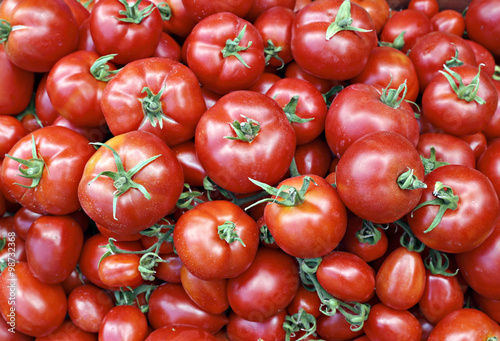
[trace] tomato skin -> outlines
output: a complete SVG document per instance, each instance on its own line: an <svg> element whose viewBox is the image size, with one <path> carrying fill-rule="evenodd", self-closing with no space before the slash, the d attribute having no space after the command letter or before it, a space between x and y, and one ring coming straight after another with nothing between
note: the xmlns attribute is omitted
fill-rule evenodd
<svg viewBox="0 0 500 341"><path fill-rule="evenodd" d="M172 149L180 163L183 169L184 179L185 183L187 183L191 186L203 186L203 180L207 175L200 162L195 150L195 145L193 140L190 140L183 143L173 146Z"/></svg>
<svg viewBox="0 0 500 341"><path fill-rule="evenodd" d="M4 238L6 243L2 250L0 250L0 262L9 262L9 257L12 262L13 257L17 261L26 261L26 249L24 240L18 236L15 232L14 227L14 216L6 216L4 217L0 217L0 240Z"/></svg>
<svg viewBox="0 0 500 341"><path fill-rule="evenodd" d="M45 73L41 79L36 89L35 98L35 107L37 115L39 119L43 126L48 126L52 124L60 115L53 106L48 95L46 87L47 79L49 73ZM37 122L36 124L36 128L32 129L26 128L30 131L37 130L35 129L41 128Z"/></svg>
<svg viewBox="0 0 500 341"><path fill-rule="evenodd" d="M167 326L157 329L150 334L148 336L145 341L182 341L187 340L210 341L217 341L216 337L202 329L192 326L176 325L178 326Z"/></svg>
<svg viewBox="0 0 500 341"><path fill-rule="evenodd" d="M307 313L312 315L317 318L322 314L320 311L321 302L319 297L316 291L310 291L306 289L303 285L300 285L291 303L286 308L288 315L293 315L297 313L302 309Z"/></svg>
<svg viewBox="0 0 500 341"><path fill-rule="evenodd" d="M332 159L331 151L326 141L320 137L307 143L297 146L295 153L295 161L299 174L314 174L323 177L327 177Z"/></svg>
<svg viewBox="0 0 500 341"><path fill-rule="evenodd" d="M237 277L228 280L227 288L228 298L230 306L234 312L244 319L256 322L261 322L285 309L292 300L296 293L300 284L298 266L295 259L278 249L272 249L264 247L259 249L255 258L251 265L244 273Z"/></svg>
<svg viewBox="0 0 500 341"><path fill-rule="evenodd" d="M497 105L497 108L487 125L482 132L485 134L486 138L490 141L498 137L500 137L500 105ZM493 82L497 91L499 95L499 104L500 102L500 81L498 81L494 80Z"/></svg>
<svg viewBox="0 0 500 341"><path fill-rule="evenodd" d="M289 207L271 202L267 204L264 210L265 222L277 245L285 252L295 257L304 258L312 258L324 256L330 252L338 245L345 233L347 222L347 213L344 205L333 187L321 177L312 174L308 175L312 180L304 196L304 202L296 206ZM281 182L278 187L291 186L299 190L303 185L305 175L289 178Z"/></svg>
<svg viewBox="0 0 500 341"><path fill-rule="evenodd" d="M488 144L488 142L485 135L481 132L469 135L464 135L460 136L460 139L464 140L465 142L469 144L469 146L473 151L476 161L478 160L487 148Z"/></svg>
<svg viewBox="0 0 500 341"><path fill-rule="evenodd" d="M156 57L169 58L179 62L181 61L181 48L179 44L173 37L166 33L162 31L160 38L160 40L157 47L151 57Z"/></svg>
<svg viewBox="0 0 500 341"><path fill-rule="evenodd" d="M255 321L250 321L245 319L233 312L229 312L229 321L226 327L228 336L231 341L247 341L256 340L260 338L269 341L277 341L285 339L285 332L282 326L285 321L286 311L282 311L263 320Z"/></svg>
<svg viewBox="0 0 500 341"><path fill-rule="evenodd" d="M102 322L99 331L99 341L106 341L121 340L128 341L143 341L148 334L148 323L145 315L136 306L122 305L113 308L107 313Z"/></svg>
<svg viewBox="0 0 500 341"><path fill-rule="evenodd" d="M144 281L138 269L140 262L140 257L135 254L114 254L116 255L111 255L102 260L99 266L98 275L101 281L106 285L112 287L130 287L134 288L144 283Z"/></svg>
<svg viewBox="0 0 500 341"><path fill-rule="evenodd" d="M325 93L333 87L334 81L329 80L314 76L310 74L303 69L294 61L293 61L286 65L285 74L285 78L296 78L308 81L316 87L321 93Z"/></svg>
<svg viewBox="0 0 500 341"><path fill-rule="evenodd" d="M473 292L473 296L474 302L478 305L479 309L485 313L493 320L497 323L500 323L500 299L493 299L482 296L475 292Z"/></svg>
<svg viewBox="0 0 500 341"><path fill-rule="evenodd" d="M411 9L417 10L422 12L429 18L431 18L439 12L440 8L439 9L439 4L437 0L411 0L408 4L408 8Z"/></svg>
<svg viewBox="0 0 500 341"><path fill-rule="evenodd" d="M0 338L4 341L31 341L35 340L35 338L22 333L17 330L13 333L10 325L2 318L1 320L0 318Z"/></svg>
<svg viewBox="0 0 500 341"><path fill-rule="evenodd" d="M0 308L2 316L6 321L11 321L8 316L11 312L11 308L15 306L15 329L25 334L36 337L48 335L60 326L63 322L66 315L67 307L67 300L63 288L58 284L45 284L36 279L30 272L27 262L19 262L14 265L14 271L3 271L0 277ZM11 295L9 284L15 282L16 293L14 299Z"/></svg>
<svg viewBox="0 0 500 341"><path fill-rule="evenodd" d="M255 22L261 14L272 8L279 7L289 9L293 11L296 4L296 0L253 0L252 5L249 11L244 17L251 22Z"/></svg>
<svg viewBox="0 0 500 341"><path fill-rule="evenodd" d="M393 309L402 310L408 309L418 303L422 296L425 288L425 268L420 253L409 251L404 247L399 247L388 255L377 272L376 277L376 292L379 299L387 306Z"/></svg>
<svg viewBox="0 0 500 341"><path fill-rule="evenodd" d="M428 340L431 341L472 340L487 340L488 338L500 335L500 326L492 320L484 313L475 309L460 309L450 313L437 324L432 331Z"/></svg>
<svg viewBox="0 0 500 341"><path fill-rule="evenodd" d="M98 339L97 334L87 332L82 330L76 326L69 320L65 320L61 326L52 333L43 337L39 337L35 340L40 341L60 341L64 340L85 341L97 341Z"/></svg>
<svg viewBox="0 0 500 341"><path fill-rule="evenodd" d="M318 336L327 340L350 340L354 338L363 334L363 329L358 331L354 331L351 329L351 325L340 312L338 312L331 316L321 314L317 319L317 331Z"/></svg>
<svg viewBox="0 0 500 341"><path fill-rule="evenodd" d="M72 290L68 297L68 313L71 320L76 326L83 330L88 332L97 333L104 318L108 311L114 307L114 303L105 291L91 284L85 284L87 285L82 285Z"/></svg>
<svg viewBox="0 0 500 341"><path fill-rule="evenodd" d="M68 277L75 268L79 258L83 243L83 235L82 230L77 221L70 216L42 216L34 221L29 230L26 242L26 250L27 260L30 270L35 277L41 281L48 284L53 284L60 283Z"/></svg>
<svg viewBox="0 0 500 341"><path fill-rule="evenodd" d="M391 9L387 1L383 0L352 0L353 3L356 3L364 8L370 15L373 21L376 32L378 36L382 30L382 29L389 18L391 14Z"/></svg>
<svg viewBox="0 0 500 341"><path fill-rule="evenodd" d="M493 54L497 57L500 55L500 47L499 31L497 25L494 24L499 17L500 13L498 9L498 5L496 1L486 0L473 0L469 4L465 19L466 28L469 38L484 46Z"/></svg>
<svg viewBox="0 0 500 341"><path fill-rule="evenodd" d="M167 254L160 254L161 258L167 262L162 262L157 265L155 277L166 282L173 283L177 283L177 284L181 283L181 279L180 274L183 264L177 254L172 252Z"/></svg>
<svg viewBox="0 0 500 341"><path fill-rule="evenodd" d="M181 285L179 284L164 283L154 290L150 297L148 319L151 326L155 329L170 325L187 325L201 328L211 333L215 333L227 324L228 319L225 314L212 314L205 311L196 305L189 297Z"/></svg>
<svg viewBox="0 0 500 341"><path fill-rule="evenodd" d="M278 75L274 73L268 72L264 72L260 78L253 84L250 87L245 90L248 90L258 92L262 94L266 94L266 92L270 89L272 85L282 78ZM209 106L207 103L207 107L210 107L214 104L216 103L214 102ZM217 100L221 97L219 94ZM205 96L207 102L207 100L208 96ZM212 93L216 95L216 94L212 92Z"/></svg>
<svg viewBox="0 0 500 341"><path fill-rule="evenodd" d="M465 39L466 43L470 46L474 53L477 65L483 64L482 71L491 76L493 76L495 67L495 60L491 52L487 50L484 46L472 40Z"/></svg>
<svg viewBox="0 0 500 341"><path fill-rule="evenodd" d="M27 239L28 233L31 226L36 219L42 216L42 214L37 213L23 207L16 211L14 218L13 225L17 236L25 240Z"/></svg>
<svg viewBox="0 0 500 341"><path fill-rule="evenodd" d="M193 19L198 22L211 15L216 14L223 12L230 13L242 18L247 14L251 7L254 1L235 0L230 2L218 0L214 1L205 1L185 0L181 0L189 16Z"/></svg>
<svg viewBox="0 0 500 341"><path fill-rule="evenodd" d="M424 189L419 204L437 198L432 194L437 180L453 189L453 193L459 197L458 206L456 210L447 209L437 226L429 232L424 232L430 226L439 210L439 205L427 205L413 211L408 217L408 223L416 237L429 247L443 252L456 253L462 253L473 249L485 241L492 232L499 214L499 203L494 187L488 178L478 170L460 165L445 165L434 170L426 176L425 181L428 187Z"/></svg>
<svg viewBox="0 0 500 341"><path fill-rule="evenodd" d="M364 325L363 329L371 341L396 340L421 341L422 330L419 322L411 313L405 310L399 310L393 309L381 303L371 306L370 314Z"/></svg>
<svg viewBox="0 0 500 341"><path fill-rule="evenodd" d="M416 148L420 155L426 158L429 158L431 154L431 148L434 147L435 151L436 160L442 162L447 162L450 164L456 164L466 166L471 168L475 168L475 157L474 153L470 147L466 142L455 136L443 133L425 133L420 135L419 141Z"/></svg>
<svg viewBox="0 0 500 341"><path fill-rule="evenodd" d="M4 158L5 156L17 142L19 140L29 132L24 128L21 122L12 116L4 115L0 115L0 158Z"/></svg>
<svg viewBox="0 0 500 341"><path fill-rule="evenodd" d="M465 29L465 20L463 16L457 11L449 9L450 10L443 10L438 13L431 18L431 24L434 31L439 31L448 32L456 35L461 37L464 33Z"/></svg>

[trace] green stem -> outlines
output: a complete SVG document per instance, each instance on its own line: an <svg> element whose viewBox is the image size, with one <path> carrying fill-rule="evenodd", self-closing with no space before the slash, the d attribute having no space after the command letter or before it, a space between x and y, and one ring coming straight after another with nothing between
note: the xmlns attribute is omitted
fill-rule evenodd
<svg viewBox="0 0 500 341"><path fill-rule="evenodd" d="M9 22L4 19L0 19L0 44L2 44L7 41L11 31L12 31L12 28Z"/></svg>
<svg viewBox="0 0 500 341"><path fill-rule="evenodd" d="M294 177L299 176L301 175L298 170L296 163L295 157L293 157L289 169L290 173L290 177Z"/></svg>
<svg viewBox="0 0 500 341"><path fill-rule="evenodd" d="M445 162L441 162L436 160L436 151L435 149L432 145L430 148L430 157L428 158L424 158L421 154L420 157L422 162L424 166L425 173L426 175L428 174L437 168L441 167L442 166L449 165L449 163Z"/></svg>
<svg viewBox="0 0 500 341"><path fill-rule="evenodd" d="M499 65L495 65L494 73L492 77L494 80L499 81L500 81L500 67Z"/></svg>
<svg viewBox="0 0 500 341"><path fill-rule="evenodd" d="M164 114L162 105L161 98L165 89L164 85L156 95L148 87L144 87L140 93L146 93L146 97L140 99L144 115L150 123L153 128L159 125L160 129L163 129L163 120L165 119L172 122L176 122L171 118Z"/></svg>
<svg viewBox="0 0 500 341"><path fill-rule="evenodd" d="M363 219L362 226L362 228L355 233L355 236L360 243L367 243L370 245L374 245L381 239L382 235L382 234L372 222Z"/></svg>
<svg viewBox="0 0 500 341"><path fill-rule="evenodd" d="M167 2L161 2L157 4L157 7L159 11L163 21L168 21L170 20L172 15L172 11L171 8Z"/></svg>
<svg viewBox="0 0 500 341"><path fill-rule="evenodd" d="M301 308L297 314L291 315L287 315L283 324L283 328L286 333L285 340L288 341L292 339L290 338L300 331L304 331L306 333L298 339L294 339L297 341L306 339L309 336L314 334L317 328L316 319L313 315L308 313L302 308Z"/></svg>
<svg viewBox="0 0 500 341"><path fill-rule="evenodd" d="M344 0L344 1L339 8L334 22L331 23L327 29L326 34L326 40L329 40L335 35L339 32L345 30L361 32L370 32L371 30L362 29L357 27L352 26L353 20L351 16L351 5L349 0Z"/></svg>
<svg viewBox="0 0 500 341"><path fill-rule="evenodd" d="M218 226L218 233L219 237L221 240L225 240L228 244L231 244L237 241L241 243L244 247L246 247L245 243L243 241L239 236L236 230L236 224L230 221L227 221L223 224Z"/></svg>
<svg viewBox="0 0 500 341"><path fill-rule="evenodd" d="M118 70L111 71L109 65L106 63L110 61L118 54L110 54L101 57L97 59L91 67L90 72L96 80L100 81L107 82L112 79L115 74L119 72Z"/></svg>
<svg viewBox="0 0 500 341"><path fill-rule="evenodd" d="M260 232L259 237L262 242L268 245L275 243L274 237L273 237L268 228L265 224L260 228Z"/></svg>
<svg viewBox="0 0 500 341"><path fill-rule="evenodd" d="M401 51L405 44L404 36L406 32L407 31L402 31L394 40L393 42L387 42L379 41L379 46L391 47Z"/></svg>
<svg viewBox="0 0 500 341"><path fill-rule="evenodd" d="M246 121L241 122L234 120L230 125L233 130L236 133L237 137L229 136L225 136L223 137L232 140L239 140L245 142L251 143L257 136L260 130L260 123L248 117L241 115Z"/></svg>
<svg viewBox="0 0 500 341"><path fill-rule="evenodd" d="M330 101L330 97L331 97L336 94L342 90L343 90L344 86L340 85L337 85L333 87L325 93L322 94L323 99L324 99L328 109L329 108L330 108L332 101Z"/></svg>
<svg viewBox="0 0 500 341"><path fill-rule="evenodd" d="M228 39L225 46L221 51L224 58L226 58L230 56L233 56L237 58L245 67L250 68L246 62L243 59L239 53L240 52L249 49L252 44L251 40L246 47L240 46L239 45L239 44L245 33L247 26L248 25L245 25L236 38L233 40Z"/></svg>
<svg viewBox="0 0 500 341"><path fill-rule="evenodd" d="M283 108L287 118L290 123L305 123L310 121L314 119L314 118L303 119L296 115L296 110L298 103L299 99L299 95L296 95L292 96L289 102Z"/></svg>
<svg viewBox="0 0 500 341"><path fill-rule="evenodd" d="M128 4L127 0L119 0L119 2L123 4L126 10L120 10L118 13L126 18L115 18L120 21L130 23L139 24L148 16L155 10L155 5L151 3L150 5L143 9L139 11L139 5L142 0L138 0L132 5Z"/></svg>
<svg viewBox="0 0 500 341"><path fill-rule="evenodd" d="M451 59L446 61L445 64L448 68L464 65L464 62L459 59L459 52L457 47L455 45L455 54Z"/></svg>
<svg viewBox="0 0 500 341"><path fill-rule="evenodd" d="M32 158L27 160L22 159L6 154L4 155L21 164L18 169L21 174L18 175L25 178L32 179L32 183L28 186L17 183L15 184L25 188L33 188L37 186L42 178L45 162L42 157L37 154L35 140L33 133L31 136L32 142Z"/></svg>
<svg viewBox="0 0 500 341"><path fill-rule="evenodd" d="M283 60L278 54L282 51L282 47L280 46L275 46L271 39L267 40L267 45L264 50L265 58L266 65L268 65L271 59L274 58L281 62L281 66L276 70L279 70L283 68L285 64Z"/></svg>
<svg viewBox="0 0 500 341"><path fill-rule="evenodd" d="M197 197L201 196L202 192L197 191L193 191L189 185L189 184L185 183L184 186L187 190L187 192L182 192L178 200L176 205L178 208L185 209L190 209L194 208L193 201L197 202L202 200L197 199Z"/></svg>
<svg viewBox="0 0 500 341"><path fill-rule="evenodd" d="M114 291L115 299L116 301L115 306L122 305L132 305L137 304L137 305L143 313L147 313L149 310L149 299L152 292L158 287L154 285L142 285L134 289L130 288L126 291L122 288L118 291ZM138 297L140 293L145 293L145 299L147 303L144 305L140 305Z"/></svg>
<svg viewBox="0 0 500 341"><path fill-rule="evenodd" d="M486 102L482 98L477 95L479 89L481 68L481 63L478 68L478 72L476 75L468 85L465 85L460 75L456 72L444 65L444 71L440 70L439 72L445 76L449 83L451 87L459 99L462 99L468 102L476 101L480 106Z"/></svg>
<svg viewBox="0 0 500 341"><path fill-rule="evenodd" d="M405 172L398 177L397 182L399 187L403 190L410 190L426 188L428 186L423 182L421 181L413 174L414 170L408 167L408 171Z"/></svg>
<svg viewBox="0 0 500 341"><path fill-rule="evenodd" d="M385 104L395 109L398 108L405 98L407 92L407 88L406 79L403 83L399 85L398 89L394 89L390 88L392 81L392 74L391 79L389 83L386 88L382 91L381 101Z"/></svg>
<svg viewBox="0 0 500 341"><path fill-rule="evenodd" d="M394 222L397 226L401 227L404 231L400 238L400 245L406 248L410 251L415 252L421 252L425 249L426 245L419 240L413 233L410 227L404 220L398 220Z"/></svg>
<svg viewBox="0 0 500 341"><path fill-rule="evenodd" d="M424 264L427 269L434 275L440 275L449 277L454 276L458 273L458 269L453 273L448 272L449 264L449 259L446 254L434 249L430 249L429 256L425 258Z"/></svg>

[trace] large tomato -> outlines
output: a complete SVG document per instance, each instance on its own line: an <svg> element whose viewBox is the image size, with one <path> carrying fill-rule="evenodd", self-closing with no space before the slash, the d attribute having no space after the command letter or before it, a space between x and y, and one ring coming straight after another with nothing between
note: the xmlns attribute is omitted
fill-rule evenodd
<svg viewBox="0 0 500 341"><path fill-rule="evenodd" d="M393 309L381 303L378 303L372 307L368 319L364 325L364 330L370 341L396 340L415 341L421 341L422 329L418 320L409 312L405 310L399 310Z"/></svg>
<svg viewBox="0 0 500 341"><path fill-rule="evenodd" d="M467 33L470 38L484 46L497 57L500 56L500 33L498 25L494 25L500 17L500 10L498 6L498 2L494 0L472 0L469 5L465 17L465 21Z"/></svg>
<svg viewBox="0 0 500 341"><path fill-rule="evenodd" d="M114 304L109 295L102 289L90 284L81 285L71 291L68 297L68 314L72 322L81 329L88 332L97 333L104 318L109 310L113 308Z"/></svg>
<svg viewBox="0 0 500 341"><path fill-rule="evenodd" d="M99 341L106 341L123 340L132 341L143 341L148 334L148 322L145 315L138 307L127 305L121 305L113 308L106 314L100 326L99 333Z"/></svg>

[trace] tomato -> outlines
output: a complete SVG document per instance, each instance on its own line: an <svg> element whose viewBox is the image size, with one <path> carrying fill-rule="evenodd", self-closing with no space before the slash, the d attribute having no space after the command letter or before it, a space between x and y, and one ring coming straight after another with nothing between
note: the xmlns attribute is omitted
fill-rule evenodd
<svg viewBox="0 0 500 341"><path fill-rule="evenodd" d="M316 87L321 93L325 93L330 90L333 86L333 81L314 76L310 74L303 69L294 61L293 61L286 65L285 74L285 78L296 78L308 81Z"/></svg>
<svg viewBox="0 0 500 341"><path fill-rule="evenodd" d="M12 116L4 115L0 115L0 158L4 158L5 156L17 142L24 136L28 133L27 131L19 120Z"/></svg>
<svg viewBox="0 0 500 341"><path fill-rule="evenodd" d="M83 243L83 235L82 230L77 221L70 216L41 216L33 222L29 230L26 242L26 249L27 261L31 272L36 278L45 283L50 284L60 283L69 276L76 266L79 258Z"/></svg>
<svg viewBox="0 0 500 341"><path fill-rule="evenodd" d="M443 252L460 253L471 250L484 242L493 231L499 212L498 198L494 188L489 179L483 174L475 169L459 165L445 165L434 170L426 176L425 181L427 185L417 206L408 217L408 222L413 232L417 238L429 247Z"/></svg>
<svg viewBox="0 0 500 341"><path fill-rule="evenodd" d="M461 37L464 33L465 29L465 20L461 13L451 9L443 10L438 13L431 18L431 23L433 31L437 31L448 32L456 35Z"/></svg>
<svg viewBox="0 0 500 341"><path fill-rule="evenodd" d="M475 292L473 292L473 298L479 309L485 313L493 320L497 323L500 323L500 299L493 299L482 296Z"/></svg>
<svg viewBox="0 0 500 341"><path fill-rule="evenodd" d="M229 321L226 327L228 338L233 341L246 341L264 339L267 341L275 341L284 340L286 334L282 324L285 323L286 311L281 312L262 320L254 321L247 320L233 312L229 312Z"/></svg>
<svg viewBox="0 0 500 341"><path fill-rule="evenodd" d="M464 339L462 340L485 340L498 338L500 334L500 326L496 323L484 313L475 309L467 309L463 308L450 313L438 323L432 331L429 337L428 341L447 341Z"/></svg>
<svg viewBox="0 0 500 341"><path fill-rule="evenodd" d="M494 24L498 19L500 14L497 2L493 0L474 0L469 3L465 17L466 28L469 39L473 40L487 48L497 58L500 54L500 37L498 29L500 29Z"/></svg>
<svg viewBox="0 0 500 341"><path fill-rule="evenodd" d="M14 327L22 333L36 337L48 335L59 327L63 322L66 315L67 307L67 300L63 288L58 284L45 284L36 279L30 272L27 262L19 262L17 263L8 263L8 268L1 273L0 280L0 311L3 318L8 322L12 322L11 327Z"/></svg>
<svg viewBox="0 0 500 341"><path fill-rule="evenodd" d="M110 287L130 287L135 288L142 284L144 281L138 268L140 265L140 255L126 253L124 254L117 254L111 255L103 259L99 265L98 272L99 279L106 285Z"/></svg>
<svg viewBox="0 0 500 341"><path fill-rule="evenodd" d="M76 326L85 331L94 333L98 332L102 321L109 310L111 310L114 306L113 302L105 291L91 284L82 285L72 290L68 297L68 313L71 320Z"/></svg>
<svg viewBox="0 0 500 341"><path fill-rule="evenodd" d="M484 64L482 69L487 75L493 76L495 68L495 60L492 54L485 47L480 44L466 38L466 43L470 46L474 53L477 64Z"/></svg>
<svg viewBox="0 0 500 341"><path fill-rule="evenodd" d="M20 332L17 330L13 330L11 326L4 319L0 319L0 338L4 341L33 341L34 337L29 336Z"/></svg>
<svg viewBox="0 0 500 341"><path fill-rule="evenodd" d="M183 143L173 146L172 150L181 164L183 170L184 178L185 183L187 183L191 186L203 186L203 180L207 175L200 162L195 150L195 145L193 140L190 140Z"/></svg>
<svg viewBox="0 0 500 341"><path fill-rule="evenodd" d="M150 133L141 131L134 131L113 137L101 146L88 162L86 166L78 187L78 196L84 210L91 219L109 229L126 234L131 234L144 230L157 222L173 209L182 191L183 185L183 178L182 169L173 152L161 139ZM162 173L163 177L159 179L157 175ZM135 210L138 206L142 207L140 211Z"/></svg>
<svg viewBox="0 0 500 341"><path fill-rule="evenodd" d="M249 22L229 12L220 12L205 18L194 27L184 43L187 64L197 77L203 87L220 94L226 94L232 91L246 89L258 80L264 71L265 64L264 43L258 30Z"/></svg>
<svg viewBox="0 0 500 341"><path fill-rule="evenodd" d="M166 1L158 0L151 0L158 8L160 12L162 19L163 26L162 29L165 32L183 38L187 37L190 32L197 22L190 16L185 7L182 0L170 0Z"/></svg>
<svg viewBox="0 0 500 341"><path fill-rule="evenodd" d="M332 158L331 152L325 140L321 138L318 138L310 142L297 146L294 158L299 174L314 174L322 177L326 177L329 171Z"/></svg>
<svg viewBox="0 0 500 341"><path fill-rule="evenodd" d="M174 229L174 243L177 253L185 266L194 276L206 280L216 280L238 276L249 267L256 254L259 243L259 233L256 222L239 207L229 201L209 201L200 204L183 214L178 220Z"/></svg>
<svg viewBox="0 0 500 341"><path fill-rule="evenodd" d="M185 0L181 0L189 16L198 22L207 17L214 14L223 12L230 13L242 18L247 14L251 7L254 1L235 0L230 2L223 1L219 0L215 1L205 1Z"/></svg>
<svg viewBox="0 0 500 341"><path fill-rule="evenodd" d="M150 132L161 138L167 145L172 146L188 140L194 136L195 128L201 116L206 110L205 104L198 81L193 73L185 66L171 59L155 57L135 61L128 64L111 80L107 84L102 95L101 106L107 124L112 134L118 135L137 130Z"/></svg>
<svg viewBox="0 0 500 341"><path fill-rule="evenodd" d="M259 190L258 186L252 183L249 178L272 185L276 184L287 172L295 152L296 140L294 130L289 123L283 110L277 102L267 96L252 91L236 91L222 97L217 103L205 112L196 127L195 140L195 149L201 164L210 178L218 185L230 191L238 193L249 193Z"/></svg>
<svg viewBox="0 0 500 341"><path fill-rule="evenodd" d="M40 3L36 0L19 1L14 7L2 12L0 19L4 19L0 33L0 40L5 39L4 46L5 52L12 63L25 70L33 72L46 72L62 57L76 50L78 39L78 24L68 5L62 0L53 0ZM12 29L12 27L22 27L22 29Z"/></svg>
<svg viewBox="0 0 500 341"><path fill-rule="evenodd" d="M158 255L166 262L161 262L157 265L156 269L155 277L166 282L179 284L181 281L180 273L183 265L178 255L172 252L173 253L163 254Z"/></svg>
<svg viewBox="0 0 500 341"><path fill-rule="evenodd" d="M104 341L122 340L127 341L143 341L148 334L148 322L145 315L137 307L126 305L121 305L113 308L106 314L100 326L99 333L99 340Z"/></svg>
<svg viewBox="0 0 500 341"><path fill-rule="evenodd" d="M358 336L363 334L363 330L353 331L351 328L352 325L347 321L343 315L339 313L335 313L334 315L330 316L322 314L317 318L317 327L316 331L320 337L329 340L350 340Z"/></svg>
<svg viewBox="0 0 500 341"><path fill-rule="evenodd" d="M82 330L76 326L69 320L65 320L61 326L49 335L43 337L39 337L35 340L40 341L61 341L65 340L84 341L97 341L98 339L97 334L87 332Z"/></svg>
<svg viewBox="0 0 500 341"><path fill-rule="evenodd" d="M45 73L38 84L35 95L35 104L36 114L40 122L36 122L36 128L32 129L27 128L30 132L39 128L51 125L60 115L57 111L53 106L48 95L46 87L47 79L49 73Z"/></svg>
<svg viewBox="0 0 500 341"><path fill-rule="evenodd" d="M188 340L211 341L217 341L216 337L200 328L192 326L176 325L178 326L167 326L157 329L148 336L145 341L181 341Z"/></svg>
<svg viewBox="0 0 500 341"><path fill-rule="evenodd" d="M408 8L411 9L417 10L423 12L429 18L431 18L438 13L440 9L438 0L410 0L408 4Z"/></svg>
<svg viewBox="0 0 500 341"><path fill-rule="evenodd" d="M150 324L155 330L165 326L174 325L185 325L199 327L211 333L215 333L227 324L228 319L225 314L211 314L202 309L191 300L183 288L180 284L164 283L154 290L150 297L149 304L148 320Z"/></svg>
<svg viewBox="0 0 500 341"><path fill-rule="evenodd" d="M248 90L258 92L262 94L264 94L270 89L272 85L282 78L278 75L270 72L264 72L258 80L251 86L246 89ZM207 108L212 106L216 102L214 101L209 107L207 103ZM220 95L216 100L220 99ZM207 96L205 96L207 101ZM211 92L214 94L216 93Z"/></svg>
<svg viewBox="0 0 500 341"><path fill-rule="evenodd" d="M173 219L166 218L162 218L154 227L160 227L160 234L167 234L167 233L171 235L173 230L175 223ZM150 236L139 234L140 236L141 244L143 245L144 249L148 249L158 242L158 236ZM160 253L164 254L173 252L173 243L171 239L172 238L168 238L160 245L159 252Z"/></svg>
<svg viewBox="0 0 500 341"><path fill-rule="evenodd" d="M6 262L12 261L13 259L17 261L26 261L26 250L25 243L23 239L17 236L14 229L14 218L11 216L4 217L0 217L0 244L2 247L0 250L0 264Z"/></svg>
<svg viewBox="0 0 500 341"><path fill-rule="evenodd" d="M286 310L290 316L298 313L302 309L307 313L317 318L322 314L320 311L321 301L316 291L310 291L302 285L300 285L291 303L287 306Z"/></svg>
<svg viewBox="0 0 500 341"><path fill-rule="evenodd" d="M278 249L264 248L259 249L253 262L247 270L239 276L228 280L227 289L229 304L232 310L238 315L244 319L256 322L262 322L284 310L293 299L297 291L300 284L299 271L296 261L290 256Z"/></svg>
<svg viewBox="0 0 500 341"><path fill-rule="evenodd" d="M123 65L139 59L150 57L155 50L160 40L160 36L162 31L162 19L158 8L151 2L147 0L139 2L127 0L100 0L90 13L90 32L97 50L100 55L116 54L114 58L115 63ZM121 44L117 44L118 40Z"/></svg>
<svg viewBox="0 0 500 341"><path fill-rule="evenodd" d="M249 11L244 17L251 22L255 22L260 15L270 9L278 7L282 8L286 8L294 11L296 3L296 0L252 0L252 5Z"/></svg>
<svg viewBox="0 0 500 341"><path fill-rule="evenodd" d="M42 216L42 214L37 213L23 207L15 212L13 224L16 235L26 241L28 234L29 230L33 222L38 218Z"/></svg>
<svg viewBox="0 0 500 341"><path fill-rule="evenodd" d="M500 197L500 165L498 156L500 152L500 141L496 140L490 144L484 152L479 159L477 163L477 169L481 172L487 176L493 185L498 196Z"/></svg>
<svg viewBox="0 0 500 341"><path fill-rule="evenodd" d="M469 144L469 146L473 151L476 161L478 160L483 153L487 148L487 144L488 142L485 135L481 132L476 133L468 135L464 135L460 136L460 139L464 140L465 142Z"/></svg>
<svg viewBox="0 0 500 341"><path fill-rule="evenodd" d="M398 99L395 93L387 94L395 90L385 91L382 87L355 83L345 88L337 94L328 111L325 123L325 131L326 139L331 150L337 157L341 157L352 144L363 136L373 132L382 131L389 131L397 133L407 138L413 146L417 145L419 134L419 128L413 112L409 104Z"/></svg>
<svg viewBox="0 0 500 341"><path fill-rule="evenodd" d="M409 312L405 310L399 310L393 309L381 303L371 306L370 314L364 325L364 331L371 341L396 340L421 341L422 329L417 319Z"/></svg>
<svg viewBox="0 0 500 341"><path fill-rule="evenodd" d="M77 194L77 184L82 175L86 163L93 154L95 150L83 136L67 128L54 126L39 129L19 140L9 153L10 157L4 158L1 176L6 194L27 208L38 213L60 215L71 213L80 208L80 204Z"/></svg>
<svg viewBox="0 0 500 341"><path fill-rule="evenodd" d="M383 27L389 18L391 14L391 8L389 7L389 3L385 0L353 0L350 2L356 3L364 8L368 12L372 19L374 24L375 30L377 35L379 35Z"/></svg>
<svg viewBox="0 0 500 341"><path fill-rule="evenodd" d="M181 61L181 47L173 37L166 33L162 31L160 38L159 44L152 55L152 57L158 57L169 58L179 62Z"/></svg>
<svg viewBox="0 0 500 341"><path fill-rule="evenodd" d="M292 38L291 43L292 55L299 66L312 75L330 80L348 80L361 72L367 62L369 53L376 45L377 40L376 33L371 17L364 8L357 4L341 0L313 2L297 13L292 29Z"/></svg>
<svg viewBox="0 0 500 341"><path fill-rule="evenodd" d="M87 138L91 142L103 142L109 133L105 124L99 126L93 127L82 127L75 124L62 116L55 119L52 125L56 126L60 126L68 128L82 135Z"/></svg>
<svg viewBox="0 0 500 341"><path fill-rule="evenodd" d="M488 140L492 140L498 137L500 137L500 105L497 105L497 108L487 125L482 132L483 132ZM498 94L499 94L499 104L500 102L500 81L493 81L494 84Z"/></svg>
<svg viewBox="0 0 500 341"><path fill-rule="evenodd" d="M389 223L401 218L411 211L419 201L422 194L422 184L420 179L424 179L424 168L417 152L410 141L397 133L386 131L370 133L359 139L350 146L340 159L337 166L336 175L337 191L341 199L348 209L360 217L374 223Z"/></svg>
<svg viewBox="0 0 500 341"><path fill-rule="evenodd" d="M471 168L475 168L475 154L467 143L459 138L445 133L425 133L420 135L419 141L416 148L420 155L425 158L431 158L431 148L434 148L436 160L440 162L446 162L450 164L456 164L466 166ZM433 169L431 168L426 171L430 171Z"/></svg>

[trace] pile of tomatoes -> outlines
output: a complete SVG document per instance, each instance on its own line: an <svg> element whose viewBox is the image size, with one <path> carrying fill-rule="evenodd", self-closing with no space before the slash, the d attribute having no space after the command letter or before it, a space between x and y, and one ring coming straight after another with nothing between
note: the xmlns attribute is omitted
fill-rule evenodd
<svg viewBox="0 0 500 341"><path fill-rule="evenodd" d="M500 60L500 0L471 0L464 12L441 8L436 0L411 0L403 9L391 9L387 0L244 0L222 1L178 0L2 0L0 4L0 340L99 340L103 341L212 340L457 340L492 341L500 339L500 70L494 64Z"/></svg>

